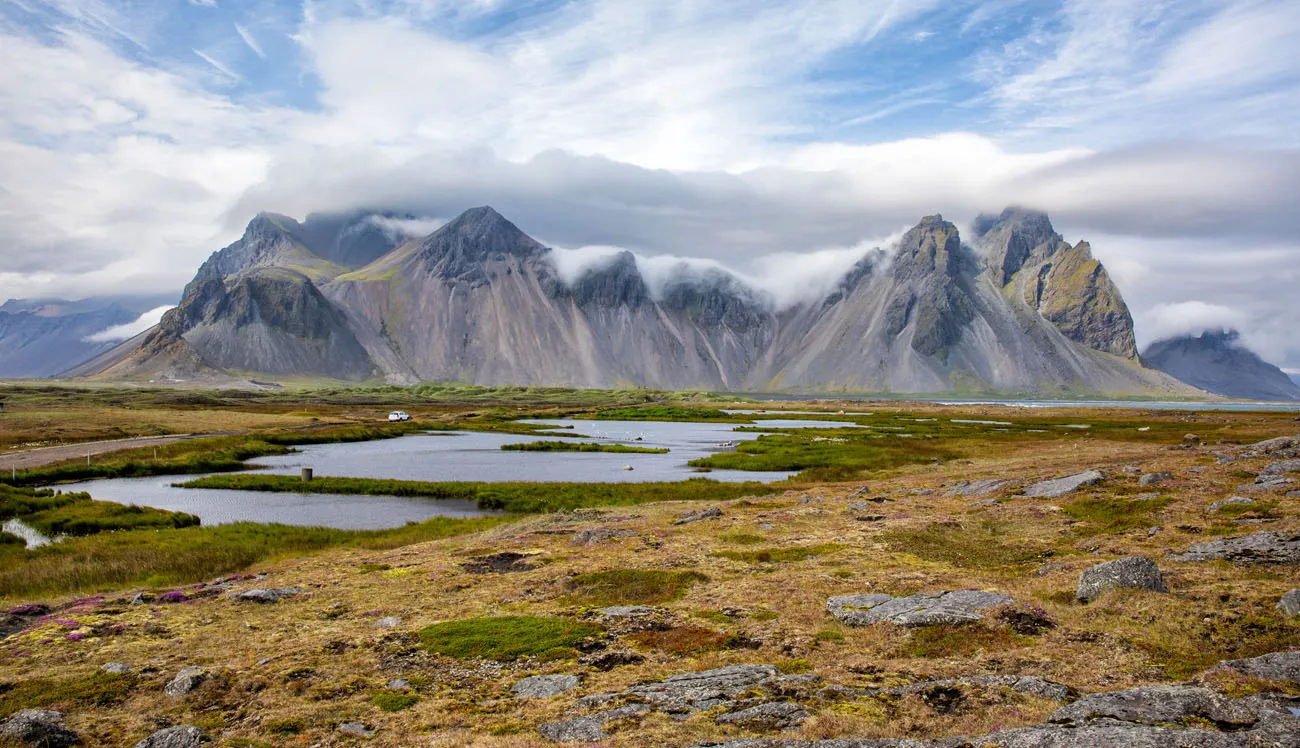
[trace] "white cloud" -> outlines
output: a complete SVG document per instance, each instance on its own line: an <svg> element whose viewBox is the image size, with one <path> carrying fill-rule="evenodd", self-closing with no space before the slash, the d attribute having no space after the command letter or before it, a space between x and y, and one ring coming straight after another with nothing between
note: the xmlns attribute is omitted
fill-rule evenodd
<svg viewBox="0 0 1300 748"><path fill-rule="evenodd" d="M429 235L448 222L447 219L427 218L394 218L377 215L371 215L368 220L374 225L382 229L394 238L419 238Z"/></svg>
<svg viewBox="0 0 1300 748"><path fill-rule="evenodd" d="M145 331L158 324L165 313L174 307L170 305L157 307L144 313L134 321L111 327L86 337L85 342L114 342L128 339Z"/></svg>
<svg viewBox="0 0 1300 748"><path fill-rule="evenodd" d="M1160 340L1182 335L1197 334L1208 330L1231 329L1239 329L1249 322L1248 316L1242 311L1225 306L1198 301L1186 301L1162 304L1150 310L1143 315L1140 322L1152 340Z"/></svg>
<svg viewBox="0 0 1300 748"><path fill-rule="evenodd" d="M265 60L267 56L257 41L248 30L236 22L234 26L238 34L246 45L259 57Z"/></svg>
<svg viewBox="0 0 1300 748"><path fill-rule="evenodd" d="M218 71L229 78L237 81L243 79L225 64L217 60L211 56L197 49L193 49L194 54L202 59Z"/></svg>

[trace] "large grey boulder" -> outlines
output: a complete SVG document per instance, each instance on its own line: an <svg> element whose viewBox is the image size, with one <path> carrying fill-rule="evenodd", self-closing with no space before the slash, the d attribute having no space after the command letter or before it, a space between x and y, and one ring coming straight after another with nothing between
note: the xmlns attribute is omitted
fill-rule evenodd
<svg viewBox="0 0 1300 748"><path fill-rule="evenodd" d="M1276 608L1285 615L1292 616L1300 616L1300 589L1295 589L1283 594Z"/></svg>
<svg viewBox="0 0 1300 748"><path fill-rule="evenodd" d="M880 623L889 623L910 627L966 623L982 620L984 616L977 611L1015 602L1013 597L1004 594L967 590L918 594L898 598L883 594L869 594L831 597L827 603L828 610L838 621L851 626L865 626Z"/></svg>
<svg viewBox="0 0 1300 748"><path fill-rule="evenodd" d="M210 740L209 736L199 727L183 725L166 728L158 731L135 744L134 748L195 748Z"/></svg>
<svg viewBox="0 0 1300 748"><path fill-rule="evenodd" d="M1041 482L1033 484L1025 489L1024 495L1028 497L1055 498L1074 492L1083 487L1096 485L1104 481L1104 476L1100 471L1090 470L1078 474Z"/></svg>
<svg viewBox="0 0 1300 748"><path fill-rule="evenodd" d="M1145 589L1164 593L1168 591L1158 567L1152 560L1143 557L1131 556L1103 563L1086 570L1079 579L1076 591L1076 598L1084 603L1092 602L1107 591L1123 588Z"/></svg>
<svg viewBox="0 0 1300 748"><path fill-rule="evenodd" d="M201 667L189 666L181 669L173 679L164 686L164 694L171 697L183 697L198 687L206 677L206 673Z"/></svg>
<svg viewBox="0 0 1300 748"><path fill-rule="evenodd" d="M227 595L228 599L240 602L251 602L265 604L272 604L286 598L301 594L304 590L297 588L282 588L280 589L252 589L233 592Z"/></svg>
<svg viewBox="0 0 1300 748"><path fill-rule="evenodd" d="M779 671L772 665L733 665L705 671L672 675L660 682L634 686L623 693L638 701L648 704L658 710L672 714L686 714L702 711L726 704L748 690L779 676Z"/></svg>
<svg viewBox="0 0 1300 748"><path fill-rule="evenodd" d="M1282 682L1293 682L1300 683L1300 651L1283 651L1266 654L1258 657L1223 661L1210 670L1210 673L1227 671L1259 679Z"/></svg>
<svg viewBox="0 0 1300 748"><path fill-rule="evenodd" d="M512 690L516 699L546 699L551 698L578 687L580 682L578 676L568 675L539 675L524 678L514 684Z"/></svg>
<svg viewBox="0 0 1300 748"><path fill-rule="evenodd" d="M625 706L591 715L540 725L538 731L542 737L555 742L567 743L572 742L593 742L606 740L610 737L605 730L606 726L617 720L649 712L651 708L642 704L630 704Z"/></svg>
<svg viewBox="0 0 1300 748"><path fill-rule="evenodd" d="M920 682L898 687L867 691L892 696L903 696L927 691L937 688L959 688L978 687L1007 688L1018 692L1061 702L1067 701L1075 695L1075 691L1071 687L1035 676L1009 675L981 675Z"/></svg>
<svg viewBox="0 0 1300 748"><path fill-rule="evenodd" d="M1172 479L1174 477L1169 472L1162 471L1158 472L1145 474L1140 477L1138 482L1140 486L1147 486L1156 485Z"/></svg>
<svg viewBox="0 0 1300 748"><path fill-rule="evenodd" d="M24 709L15 713L7 720L0 724L0 743L5 739L24 746L35 748L62 748L79 744L81 739L63 724L63 714L56 711L40 709Z"/></svg>
<svg viewBox="0 0 1300 748"><path fill-rule="evenodd" d="M1192 686L1144 686L1122 691L1090 694L1059 709L1047 718L1050 722L1065 723L1084 723L1103 719L1156 726L1181 722L1189 717L1207 720L1221 726L1240 729L1255 724L1260 718L1259 705L1245 699L1230 699L1207 688Z"/></svg>
<svg viewBox="0 0 1300 748"><path fill-rule="evenodd" d="M997 479L983 479L967 483L963 483L953 488L948 494L949 496L968 497L982 497L999 490L1008 485L1009 481Z"/></svg>
<svg viewBox="0 0 1300 748"><path fill-rule="evenodd" d="M1272 565L1300 565L1300 534L1293 534L1273 532L1262 532L1248 536L1222 539L1196 544L1190 547L1183 554L1173 555L1174 559L1181 561L1196 561L1225 560L1244 563Z"/></svg>

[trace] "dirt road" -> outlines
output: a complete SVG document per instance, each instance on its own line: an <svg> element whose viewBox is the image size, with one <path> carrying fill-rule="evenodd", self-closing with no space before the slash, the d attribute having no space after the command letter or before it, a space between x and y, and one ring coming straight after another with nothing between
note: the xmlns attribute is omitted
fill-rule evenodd
<svg viewBox="0 0 1300 748"><path fill-rule="evenodd" d="M149 437L142 437L81 443L0 453L0 472L6 472L15 468L19 470L35 468L66 460L104 454L121 450L160 445L207 436L212 434L186 434Z"/></svg>

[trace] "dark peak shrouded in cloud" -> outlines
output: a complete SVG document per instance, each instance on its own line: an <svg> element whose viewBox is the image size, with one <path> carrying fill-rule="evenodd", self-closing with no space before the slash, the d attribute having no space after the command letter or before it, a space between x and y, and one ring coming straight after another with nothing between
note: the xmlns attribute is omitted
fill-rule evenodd
<svg viewBox="0 0 1300 748"><path fill-rule="evenodd" d="M1237 311L1244 338L1274 358L1300 368L1300 330L1290 292L1300 280L1299 146L1292 113L1300 109L1300 8L1291 3L1050 0L1034 4L873 0L825 3L578 0L560 5L519 0L468 3L320 1L149 5L32 0L0 6L0 123L0 298L23 295L81 297L129 289L176 292L211 251L239 239L246 222L263 209L289 215L385 211L367 219L392 241L428 234L468 205L492 205L548 245L631 249L643 267L659 256L704 258L746 274L765 275L773 257L807 255L819 278L850 267L872 246L938 210L959 227L1007 204L1049 212L1060 235L1091 239L1143 326L1160 308L1192 299ZM358 226L362 256L372 236Z"/></svg>

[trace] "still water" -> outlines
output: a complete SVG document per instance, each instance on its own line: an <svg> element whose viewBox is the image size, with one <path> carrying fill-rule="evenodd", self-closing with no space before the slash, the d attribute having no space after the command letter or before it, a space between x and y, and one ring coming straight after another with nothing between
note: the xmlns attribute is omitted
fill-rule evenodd
<svg viewBox="0 0 1300 748"><path fill-rule="evenodd" d="M298 474L304 466L314 469L315 475L428 481L637 482L679 481L698 476L720 481L777 481L793 475L787 472L715 471L701 475L687 465L688 461L732 448L735 443L756 438L760 434L734 432L735 424L560 420L545 423L571 427L552 433L585 435L585 440L670 449L668 454L639 454L501 451L501 445L549 438L544 433L534 436L463 432L418 434L395 439L353 443L302 446L298 453L249 461L267 473ZM172 485L198 476L161 476L148 478L100 480L60 486L64 491L86 491L97 499L191 513L200 517L204 526L242 521L358 529L382 529L439 516L485 516L472 502L376 496L280 493L177 488ZM801 420L764 420L762 426L786 428L855 426L851 423Z"/></svg>

